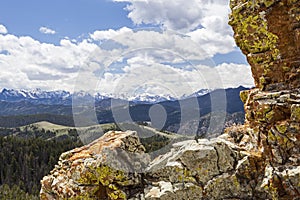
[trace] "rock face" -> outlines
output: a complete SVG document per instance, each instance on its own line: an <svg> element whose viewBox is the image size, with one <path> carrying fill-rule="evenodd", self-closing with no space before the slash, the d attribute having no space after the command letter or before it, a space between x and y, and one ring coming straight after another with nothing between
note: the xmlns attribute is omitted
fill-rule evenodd
<svg viewBox="0 0 300 200"><path fill-rule="evenodd" d="M246 56L252 68L253 75L257 87L264 90L277 90L298 88L300 83L299 67L300 63L299 57L300 55L300 9L298 0L231 0L231 7L232 11L230 23L234 29L236 42Z"/></svg>
<svg viewBox="0 0 300 200"><path fill-rule="evenodd" d="M150 200L159 199L171 200L187 199L300 199L300 0L231 0L232 13L230 19L230 23L234 29L236 42L246 56L251 66L256 86L253 90L241 92L241 98L245 104L246 118L245 125L232 127L227 130L226 134L214 139L189 140L173 144L170 151L152 160L145 152L135 132L108 132L101 138L86 146L62 154L59 163L51 173L42 179L41 199L146 199Z"/></svg>
<svg viewBox="0 0 300 200"><path fill-rule="evenodd" d="M125 199L127 195L131 195L143 190L142 184L142 178L140 173L141 169L146 167L150 160L147 154L144 153L145 149L141 144L135 132L128 131L126 132L108 132L102 137L88 145L72 150L61 155L58 164L51 172L51 175L44 177L41 182L42 186L40 194L40 199Z"/></svg>
<svg viewBox="0 0 300 200"><path fill-rule="evenodd" d="M252 143L256 143L258 151L262 152L262 156L265 164L265 176L262 186L273 198L283 198L287 199L300 198L300 173L299 169L300 163L300 120L299 116L300 106L300 1L296 0L255 0L251 1L239 0L231 0L231 6L232 12L230 22L234 30L236 42L246 56L251 67L257 88L241 93L241 97L245 104L246 118L246 123L252 130L248 132L253 139Z"/></svg>
<svg viewBox="0 0 300 200"><path fill-rule="evenodd" d="M189 140L173 144L171 150L167 153L156 158L150 162L150 158L139 141L136 132L128 131L126 132L109 132L99 139L88 145L70 151L62 154L58 163L48 176L45 176L41 182L42 186L40 194L41 199L98 199L102 200L109 199L147 199L151 200L158 199L184 199L188 200L193 199L214 199L240 197L247 199L250 198L260 198L264 199L269 196L262 191L254 192L253 188L257 183L258 179L262 184L262 178L258 178L258 174L263 174L262 167L257 167L263 164L261 156L254 152L245 152L246 146L241 145L239 146L229 141L228 135L224 135L220 137L210 140L205 139L197 140ZM249 138L245 137L241 143L247 144Z"/></svg>

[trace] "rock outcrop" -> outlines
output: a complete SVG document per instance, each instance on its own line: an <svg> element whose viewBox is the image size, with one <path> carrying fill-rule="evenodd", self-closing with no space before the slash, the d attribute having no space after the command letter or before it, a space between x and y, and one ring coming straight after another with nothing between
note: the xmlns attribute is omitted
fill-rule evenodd
<svg viewBox="0 0 300 200"><path fill-rule="evenodd" d="M300 83L300 79L299 66L300 62L299 58L300 52L300 9L298 0L231 0L231 6L232 12L230 22L234 30L235 34L236 43L247 57L248 61L252 68L253 75L257 87L263 90L275 90L294 89L299 87Z"/></svg>
<svg viewBox="0 0 300 200"><path fill-rule="evenodd" d="M231 0L232 13L230 19L230 24L234 28L236 42L248 59L255 79L256 88L249 91L241 92L241 98L245 104L246 120L245 125L232 127L227 130L226 134L213 139L188 140L173 144L169 152L150 160L150 156L146 153L135 132L108 132L101 138L86 146L62 154L59 163L51 173L42 179L41 199L154 199L257 199L300 199L300 0Z"/></svg>
<svg viewBox="0 0 300 200"><path fill-rule="evenodd" d="M265 165L264 171L265 175L262 186L265 190L272 198L287 199L300 198L300 120L299 116L300 106L300 1L296 0L255 0L251 1L239 0L231 0L231 6L232 12L230 23L234 29L236 42L246 56L251 67L255 81L256 88L242 93L241 96L245 104L246 118L246 123L252 131L248 132L253 139L252 143L256 143L256 150L261 152Z"/></svg>
<svg viewBox="0 0 300 200"><path fill-rule="evenodd" d="M241 197L246 199L253 198L268 197L263 191L257 192L252 188L257 185L258 180L262 183L263 179L257 175L265 173L259 170L264 169L262 157L255 152L247 152L248 147L247 145L249 138L245 137L240 141L241 145L237 145L232 142L227 134L214 139L188 140L173 144L171 150L167 153L156 158L150 162L150 156L144 152L144 149L137 136L136 132L130 131L125 132L108 132L102 137L90 144L83 147L72 150L61 155L58 163L48 176L45 176L41 182L42 186L40 195L41 199L98 199L102 200L107 199L162 199L213 199Z"/></svg>
<svg viewBox="0 0 300 200"><path fill-rule="evenodd" d="M142 179L141 170L147 166L150 160L149 156L144 153L145 149L137 136L136 132L129 131L125 132L108 132L102 137L96 140L90 144L70 151L62 154L59 159L58 165L51 171L51 175L44 177L41 182L42 186L40 194L41 199L124 199L128 196L143 191Z"/></svg>

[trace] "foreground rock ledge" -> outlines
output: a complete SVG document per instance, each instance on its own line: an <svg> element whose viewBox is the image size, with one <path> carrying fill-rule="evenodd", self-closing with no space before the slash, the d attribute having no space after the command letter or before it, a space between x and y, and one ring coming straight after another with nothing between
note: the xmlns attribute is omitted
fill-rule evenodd
<svg viewBox="0 0 300 200"><path fill-rule="evenodd" d="M150 162L150 160L138 138L136 132L131 131L123 132L108 132L101 138L86 146L72 150L61 155L60 159L54 170L41 181L42 187L40 194L41 199L150 199L233 199L271 199L276 195L274 189L277 183L273 180L275 173L281 184L286 183L286 188L296 191L299 186L300 166L290 166L284 170L267 165L261 153L254 151L255 146L251 145L251 134L236 135L242 131L248 131L243 127L236 127L220 137L210 140L205 139L191 140L175 143L169 152L156 158ZM299 194L295 193L294 198Z"/></svg>
<svg viewBox="0 0 300 200"><path fill-rule="evenodd" d="M125 132L108 132L102 137L96 140L90 144L70 151L62 154L59 159L58 165L52 170L49 176L44 177L41 182L42 186L40 194L41 199L90 199L124 199L133 192L139 192L143 190L142 183L141 170L146 168L150 160L148 155L144 153L145 149L138 139L136 132L129 131Z"/></svg>
<svg viewBox="0 0 300 200"><path fill-rule="evenodd" d="M135 132L108 132L101 138L86 146L62 154L58 164L52 172L41 181L42 186L40 195L41 199L174 199L288 199L300 199L300 0L231 0L230 4L232 11L230 22L235 33L236 42L246 56L251 67L255 81L256 88L249 91L241 92L241 99L245 102L246 122L244 126L232 127L228 129L226 134L211 140L192 140L174 144L170 151L152 160L145 152Z"/></svg>
<svg viewBox="0 0 300 200"><path fill-rule="evenodd" d="M128 131L126 132L108 132L101 138L86 146L72 150L61 155L58 163L48 176L45 176L41 182L42 186L40 195L41 199L155 199L201 199L240 198L264 198L268 197L261 186L263 183L263 176L259 177L257 175L263 173L256 170L263 169L263 162L260 155L255 152L246 152L251 147L246 145L251 138L245 137L240 141L242 146L238 146L232 142L228 141L227 134L211 140L202 139L197 141L193 140L189 140L174 144L169 152L156 158L150 162L149 157L144 151L144 149L137 136L136 132ZM259 193L253 189L258 186Z"/></svg>

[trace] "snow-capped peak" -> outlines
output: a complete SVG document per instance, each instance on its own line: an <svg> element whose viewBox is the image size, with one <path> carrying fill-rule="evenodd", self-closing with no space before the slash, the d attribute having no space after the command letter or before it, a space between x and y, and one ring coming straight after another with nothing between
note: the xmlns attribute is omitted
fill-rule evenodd
<svg viewBox="0 0 300 200"><path fill-rule="evenodd" d="M78 98L82 100L92 100L99 101L110 98L120 99L138 103L156 103L164 101L171 101L194 97L202 96L212 91L207 89L203 89L196 92L190 95L183 96L179 98L175 97L171 95L163 94L160 95L147 93L135 94L134 95L130 94L101 94L99 93L91 94L88 92L82 91L71 93L67 91L62 90L52 91L45 91L41 89L27 90L20 90L8 89L4 88L0 93L0 100L15 102L22 101L28 101L36 103L55 104L72 104L72 98Z"/></svg>
<svg viewBox="0 0 300 200"><path fill-rule="evenodd" d="M194 94L190 94L184 95L180 98L182 99L191 98L192 97L196 97L203 96L213 91L209 89L202 89L198 91L193 93Z"/></svg>
<svg viewBox="0 0 300 200"><path fill-rule="evenodd" d="M0 92L0 100L11 101L11 102L26 101L43 102L41 103L51 104L53 103L58 104L63 103L60 101L70 98L71 94L69 92L63 91L43 91L42 89L26 90L5 89L5 88Z"/></svg>

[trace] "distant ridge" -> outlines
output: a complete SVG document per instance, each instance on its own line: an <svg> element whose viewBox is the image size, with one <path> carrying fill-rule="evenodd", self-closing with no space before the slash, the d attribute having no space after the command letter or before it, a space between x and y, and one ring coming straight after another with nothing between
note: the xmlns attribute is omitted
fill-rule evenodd
<svg viewBox="0 0 300 200"><path fill-rule="evenodd" d="M100 99L93 104L96 114L99 124L116 123L115 113L122 113L129 112L131 120L135 122L151 122L149 112L152 106L157 104L161 106L165 109L167 117L163 129L172 132L177 132L180 126L189 131L194 122L200 121L201 127L209 125L210 115L212 111L227 112L226 123L230 124L235 123L243 123L244 119L244 107L239 95L240 91L248 89L241 86L237 88L220 89L212 91L208 93L201 91L200 96L195 95L179 100L169 98L168 100L156 102L150 101L128 101L119 99L105 98ZM73 118L73 111L74 105L71 104L72 100L69 93L63 91L54 93L49 93L39 90L39 93L26 93L25 91L5 90L0 93L0 127L11 127L22 126L37 122L44 121L67 126L75 126ZM191 113L199 112L200 119L194 117L186 119L186 121L182 122L182 109ZM211 97L220 98L217 100L225 103L223 105L212 105ZM90 125L88 120L84 114L79 119L84 123L79 126L86 126ZM80 93L80 100L84 103L86 99L90 100L93 96L85 96L85 93ZM127 118L122 121L117 122L127 122ZM80 108L81 104L76 105ZM66 103L69 99L70 102ZM212 109L213 106L216 108Z"/></svg>
<svg viewBox="0 0 300 200"><path fill-rule="evenodd" d="M137 103L157 103L165 101L172 101L194 97L202 96L212 91L207 89L202 89L194 93L189 95L185 95L179 98L173 97L170 95L155 95L146 93L137 95L121 95L103 94L97 93L93 95L87 92L82 91L73 93L66 91L62 90L52 91L46 91L39 89L30 90L26 90L8 89L4 88L0 93L0 101L13 102L19 102L23 101L30 102L35 104L56 105L72 105L72 98L79 98L82 100L94 100L97 102L107 99L118 99L132 102Z"/></svg>

